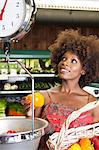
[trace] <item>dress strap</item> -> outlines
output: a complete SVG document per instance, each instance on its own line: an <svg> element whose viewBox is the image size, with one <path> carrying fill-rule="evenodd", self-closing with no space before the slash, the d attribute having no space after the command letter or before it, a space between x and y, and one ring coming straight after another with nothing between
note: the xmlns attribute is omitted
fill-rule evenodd
<svg viewBox="0 0 99 150"><path fill-rule="evenodd" d="M47 93L50 100L51 102L51 96L49 91L47 89Z"/></svg>
<svg viewBox="0 0 99 150"><path fill-rule="evenodd" d="M90 101L90 94L88 94L88 98L87 103L91 102Z"/></svg>

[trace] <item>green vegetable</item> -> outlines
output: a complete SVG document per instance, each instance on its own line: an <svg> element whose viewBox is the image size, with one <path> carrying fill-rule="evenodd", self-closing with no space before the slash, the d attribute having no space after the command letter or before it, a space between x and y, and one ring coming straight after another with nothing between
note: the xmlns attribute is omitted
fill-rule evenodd
<svg viewBox="0 0 99 150"><path fill-rule="evenodd" d="M22 104L18 102L9 102L7 108L9 110L15 110L17 112L25 113L25 112L24 108Z"/></svg>
<svg viewBox="0 0 99 150"><path fill-rule="evenodd" d="M6 97L2 97L1 99L0 97L0 117L6 116L5 115L5 110L7 106L7 102Z"/></svg>
<svg viewBox="0 0 99 150"><path fill-rule="evenodd" d="M0 110L2 108L6 108L7 104L7 102L6 97L2 97L1 99L0 97Z"/></svg>

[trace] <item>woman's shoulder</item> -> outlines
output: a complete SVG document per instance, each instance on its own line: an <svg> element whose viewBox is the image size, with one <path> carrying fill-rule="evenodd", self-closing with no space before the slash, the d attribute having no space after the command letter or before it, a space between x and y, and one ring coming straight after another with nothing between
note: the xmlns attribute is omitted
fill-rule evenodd
<svg viewBox="0 0 99 150"><path fill-rule="evenodd" d="M87 96L87 101L88 99L87 103L92 102L96 100L96 97L91 94L88 92L84 90L83 91L84 95Z"/></svg>
<svg viewBox="0 0 99 150"><path fill-rule="evenodd" d="M59 92L59 86L56 86L49 89L45 90L38 91L43 94L45 102L45 105L51 101L52 101L52 93L55 93Z"/></svg>
<svg viewBox="0 0 99 150"><path fill-rule="evenodd" d="M88 102L92 102L97 100L97 98L91 94L88 94Z"/></svg>
<svg viewBox="0 0 99 150"><path fill-rule="evenodd" d="M49 103L52 99L51 97L53 96L51 96L53 91L54 92L57 91L53 88L50 88L50 89L38 91L44 96L45 105Z"/></svg>
<svg viewBox="0 0 99 150"><path fill-rule="evenodd" d="M92 109L92 113L94 120L94 122L99 122L99 114L98 116L99 112L99 103L97 103L96 102L96 107L94 107L93 111ZM98 102L98 101L97 97L92 96L94 95L89 94L89 103L92 102L97 101Z"/></svg>

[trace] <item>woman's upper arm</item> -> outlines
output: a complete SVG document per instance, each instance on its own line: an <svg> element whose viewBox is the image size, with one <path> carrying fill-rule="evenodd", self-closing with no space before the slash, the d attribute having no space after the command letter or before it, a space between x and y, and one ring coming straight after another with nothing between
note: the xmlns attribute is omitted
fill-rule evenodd
<svg viewBox="0 0 99 150"><path fill-rule="evenodd" d="M94 116L94 122L99 122L99 104L94 110L93 114ZM97 101L97 98L96 99Z"/></svg>
<svg viewBox="0 0 99 150"><path fill-rule="evenodd" d="M94 114L93 112L94 118L94 122L99 122L99 106L97 106L94 110Z"/></svg>
<svg viewBox="0 0 99 150"><path fill-rule="evenodd" d="M94 108L92 112L93 112L94 122L99 122L99 105L95 108ZM91 101L96 101L97 99L97 98L92 96L91 99Z"/></svg>

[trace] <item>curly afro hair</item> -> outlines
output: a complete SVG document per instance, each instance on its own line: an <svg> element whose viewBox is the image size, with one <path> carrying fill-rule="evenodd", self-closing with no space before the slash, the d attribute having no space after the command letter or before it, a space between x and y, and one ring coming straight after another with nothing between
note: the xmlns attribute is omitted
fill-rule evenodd
<svg viewBox="0 0 99 150"><path fill-rule="evenodd" d="M58 67L57 67L61 59L65 52L70 51L77 55L78 56L85 71L86 72L85 75L82 75L79 82L80 86L82 87L89 84L90 83L94 81L98 78L99 78L99 44L99 40L96 35L91 35L85 36L80 34L79 30L67 29L65 29L65 30L60 33L59 33L57 38L52 45L49 46L49 49L52 53L51 59L52 61L52 66L54 69L56 74L58 74Z"/></svg>

